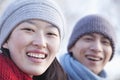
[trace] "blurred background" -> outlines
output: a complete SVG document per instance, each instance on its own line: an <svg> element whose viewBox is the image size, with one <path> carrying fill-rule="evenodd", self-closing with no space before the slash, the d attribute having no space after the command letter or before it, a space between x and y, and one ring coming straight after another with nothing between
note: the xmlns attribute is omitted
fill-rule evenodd
<svg viewBox="0 0 120 80"><path fill-rule="evenodd" d="M113 59L105 66L105 69L108 73L108 77L109 75L110 80L120 80L120 36L119 38L120 32L120 0L103 0L105 1L101 0L55 0L53 1L57 2L60 7L61 7L66 19L67 24L66 29L67 27L66 35L64 40L63 45L60 52L57 56L59 59L59 55L60 56L66 52L66 48L70 34L71 34L71 31L77 20L86 15L91 14L99 14L105 17L114 25L116 32L117 38L117 42L115 55ZM0 17L6 7L9 6L7 5L13 1L14 0L0 0Z"/></svg>

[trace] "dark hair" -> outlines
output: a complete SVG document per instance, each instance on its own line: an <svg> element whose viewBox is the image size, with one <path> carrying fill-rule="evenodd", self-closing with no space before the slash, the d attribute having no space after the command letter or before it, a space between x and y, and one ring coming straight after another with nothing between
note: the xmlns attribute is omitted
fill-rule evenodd
<svg viewBox="0 0 120 80"><path fill-rule="evenodd" d="M33 79L34 80L67 80L67 74L65 73L57 59L58 58L55 58L51 65L49 67L42 75L38 76L34 76ZM2 47L1 49L4 54L5 55L9 57L10 58L9 50Z"/></svg>

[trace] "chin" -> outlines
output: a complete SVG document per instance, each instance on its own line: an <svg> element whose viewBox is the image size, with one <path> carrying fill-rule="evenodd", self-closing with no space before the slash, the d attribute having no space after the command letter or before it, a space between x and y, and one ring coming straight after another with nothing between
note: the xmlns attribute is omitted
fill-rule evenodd
<svg viewBox="0 0 120 80"><path fill-rule="evenodd" d="M33 72L34 76L43 75L41 74L45 73L46 70L38 71L37 69L36 73L34 70L34 74Z"/></svg>

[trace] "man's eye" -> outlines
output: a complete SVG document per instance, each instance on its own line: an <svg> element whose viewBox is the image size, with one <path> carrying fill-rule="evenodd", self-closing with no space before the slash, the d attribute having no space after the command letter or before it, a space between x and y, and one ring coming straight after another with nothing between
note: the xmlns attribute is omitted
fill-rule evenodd
<svg viewBox="0 0 120 80"><path fill-rule="evenodd" d="M92 41L94 39L92 38L87 37L83 39L86 41Z"/></svg>
<svg viewBox="0 0 120 80"><path fill-rule="evenodd" d="M102 41L102 43L109 46L110 45L111 45L109 41Z"/></svg>

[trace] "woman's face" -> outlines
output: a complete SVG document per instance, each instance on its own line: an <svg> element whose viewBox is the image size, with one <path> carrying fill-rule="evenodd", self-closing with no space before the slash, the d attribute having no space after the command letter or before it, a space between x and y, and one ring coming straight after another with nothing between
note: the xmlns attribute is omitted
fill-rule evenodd
<svg viewBox="0 0 120 80"><path fill-rule="evenodd" d="M24 72L31 76L36 75L40 75L44 73L50 65L54 59L57 52L58 52L60 44L60 37L59 32L57 28L51 24L40 20L30 20L25 22L24 22L20 24L14 29L6 43L4 43L3 47L9 49L11 58L18 67Z"/></svg>
<svg viewBox="0 0 120 80"><path fill-rule="evenodd" d="M99 74L102 70L106 63L109 61L112 54L112 49L111 44L109 40L110 39L108 39L102 35L94 33L86 35L85 35L78 39L78 40L75 44L70 50L73 54L73 58L74 57L81 63L91 70L93 72L96 74Z"/></svg>

